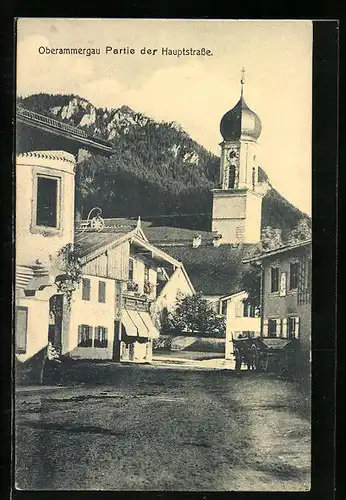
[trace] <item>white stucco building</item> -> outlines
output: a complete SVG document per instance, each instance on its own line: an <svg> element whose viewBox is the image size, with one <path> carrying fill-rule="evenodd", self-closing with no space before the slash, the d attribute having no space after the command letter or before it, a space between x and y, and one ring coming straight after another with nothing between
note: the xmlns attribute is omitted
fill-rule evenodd
<svg viewBox="0 0 346 500"><path fill-rule="evenodd" d="M46 347L48 340L49 300L56 290L54 283L58 271L57 262L57 253L65 245L73 242L74 226L74 190L75 160L72 154L62 151L34 151L18 155L16 167L16 271L15 280L16 284L15 303L15 354L19 362L24 362L36 355Z"/></svg>
<svg viewBox="0 0 346 500"><path fill-rule="evenodd" d="M84 220L75 232L75 250L80 255L83 271L83 278L79 287L73 294L69 313L65 315L65 324L56 325L55 343L61 345L63 355L76 359L106 359L118 361L141 362L150 362L152 358L152 340L158 337L159 333L154 319L158 311L157 307L168 304L176 299L178 285L182 292L191 291L186 272L180 262L149 243L139 224L135 227L112 218L112 223L97 231L83 226ZM159 288L162 287L162 272L166 268L164 281L158 303L155 302ZM161 279L156 278L160 273Z"/></svg>
<svg viewBox="0 0 346 500"><path fill-rule="evenodd" d="M239 292L220 298L220 312L225 314L226 320L225 359L233 359L233 338L237 339L241 335L259 336L260 332L260 318L259 311L247 301L248 295L244 290Z"/></svg>

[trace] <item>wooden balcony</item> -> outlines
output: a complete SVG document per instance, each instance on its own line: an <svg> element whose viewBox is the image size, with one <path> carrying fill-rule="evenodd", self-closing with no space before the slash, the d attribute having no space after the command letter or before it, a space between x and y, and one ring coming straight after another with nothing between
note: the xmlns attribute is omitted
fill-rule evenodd
<svg viewBox="0 0 346 500"><path fill-rule="evenodd" d="M135 310L145 312L149 312L151 303L152 303L152 299L146 296L137 296L130 292L127 291L123 293L123 303L125 308L129 310Z"/></svg>

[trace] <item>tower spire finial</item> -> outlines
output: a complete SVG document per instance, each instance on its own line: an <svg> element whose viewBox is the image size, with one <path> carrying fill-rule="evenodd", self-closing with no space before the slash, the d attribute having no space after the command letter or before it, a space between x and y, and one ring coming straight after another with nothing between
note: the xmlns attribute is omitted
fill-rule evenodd
<svg viewBox="0 0 346 500"><path fill-rule="evenodd" d="M245 81L245 68L243 67L241 71L241 81L240 79L241 87L241 97L243 97L243 89Z"/></svg>

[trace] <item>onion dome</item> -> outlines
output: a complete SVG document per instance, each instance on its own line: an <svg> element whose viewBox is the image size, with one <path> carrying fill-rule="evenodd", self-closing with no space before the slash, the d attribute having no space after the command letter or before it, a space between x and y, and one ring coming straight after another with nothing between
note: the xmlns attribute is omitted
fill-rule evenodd
<svg viewBox="0 0 346 500"><path fill-rule="evenodd" d="M227 112L222 118L220 124L220 131L222 136L225 141L235 141L240 139L249 140L257 140L261 133L262 126L259 117L247 105L243 96L243 92L244 76L242 76L241 83L241 96L236 106Z"/></svg>

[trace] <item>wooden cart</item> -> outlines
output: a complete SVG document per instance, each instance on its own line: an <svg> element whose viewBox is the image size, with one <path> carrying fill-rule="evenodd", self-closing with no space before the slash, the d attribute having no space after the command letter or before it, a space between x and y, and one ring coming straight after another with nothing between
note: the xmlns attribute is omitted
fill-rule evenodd
<svg viewBox="0 0 346 500"><path fill-rule="evenodd" d="M242 338L233 339L233 352L235 360L235 369L238 373L244 364L249 369L258 371L291 372L295 370L297 360L297 356L299 348L299 341L295 339L260 337L253 338L246 336Z"/></svg>

